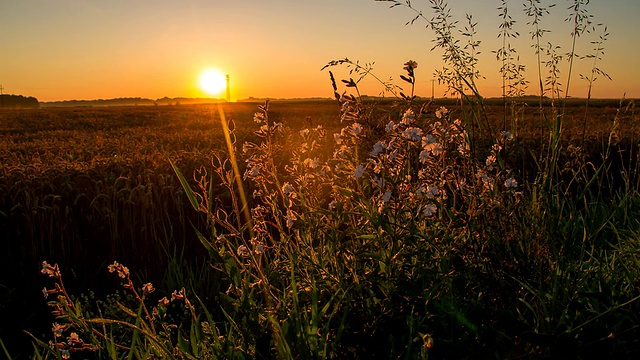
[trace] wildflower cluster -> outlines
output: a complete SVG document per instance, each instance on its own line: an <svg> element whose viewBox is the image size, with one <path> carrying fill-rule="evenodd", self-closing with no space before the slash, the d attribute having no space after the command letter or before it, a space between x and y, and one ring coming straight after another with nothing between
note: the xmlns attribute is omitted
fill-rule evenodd
<svg viewBox="0 0 640 360"><path fill-rule="evenodd" d="M353 289L376 288L380 278L371 269L379 266L384 272L386 262L405 264L389 276L409 279L426 266L432 254L445 251L438 246L464 248L466 239L483 239L474 224L486 221L492 212L499 214L514 203L517 182L501 160L504 149L514 136L504 131L490 149L472 149L471 139L465 124L444 107L430 109L430 103L419 107L412 95L405 96L405 108L386 118L384 125L377 127L368 106L354 96L342 95L340 121L343 127L327 139L323 127L309 128L290 135L286 130L266 137L259 130L260 143L246 143L243 147L247 170L244 177L252 188L252 218L254 235L248 240L238 242L236 254L240 257L242 274L249 277L248 288L233 282L226 294L240 302L256 286L280 284L291 291L313 293L315 287L344 289L344 284L356 284ZM269 309L276 304L282 309L293 305L273 296L273 291L266 289L262 305ZM326 293L323 297L327 311L343 312L345 305ZM268 245L267 263L255 256L255 238ZM410 61L405 64L405 81L415 82L416 62ZM276 153L284 139L292 143L289 158ZM371 311L381 311L391 303L370 303ZM270 314L286 321L288 314L276 312ZM268 119L268 113L263 105L259 119ZM287 282L292 275L300 288ZM332 147L333 151L322 151L322 145ZM278 171L275 163L283 164L284 171ZM328 329L333 325L329 322L321 325ZM251 171L256 166L260 166L260 171ZM317 267L321 263L328 269Z"/></svg>
<svg viewBox="0 0 640 360"><path fill-rule="evenodd" d="M462 213L468 214L471 209L475 213L481 212L499 201L494 190L496 184L506 183L510 189L517 184L513 178L505 179L506 172L498 162L504 142L512 139L511 134L504 134L493 146L484 164L472 154L469 134L461 121L452 117L448 109L440 107L430 116L425 112L416 113L412 108L406 109L397 120L390 120L385 127L386 134L374 144L367 159L358 166L358 177L373 198L377 199L378 211L382 212L386 209L401 208L412 216L427 218L437 215L440 210L444 210L448 217L454 217Z"/></svg>
<svg viewBox="0 0 640 360"><path fill-rule="evenodd" d="M264 140L261 144L247 143L243 147L249 173L256 162L273 170L244 177L255 185L253 199L257 204L253 210L255 223L253 228L257 233L270 234L268 223L285 233L296 228L296 220L304 217L304 224L327 222L326 211L333 213L330 217L335 228L343 227L342 221L354 222L360 226L373 226L367 219L369 209L374 209L378 216L393 218L393 222L415 225L427 232L432 224L448 224L464 216L467 222L511 201L518 183L501 161L501 151L514 137L508 132L502 132L484 159L472 152L471 139L465 125L443 106L429 112L430 103L414 111L413 96L405 96L407 106L394 117L388 119L382 134L375 138L376 129L362 117L368 109L356 96L344 95L339 98L342 104L340 120L345 126L333 136L333 152L331 157L322 157L318 150L324 132L321 127L299 131L300 145L294 147L286 173L274 170L272 149L276 147L274 137L260 136ZM416 61L408 61L404 67L406 74L401 77L411 84L415 83ZM260 107L260 121L268 118L267 105ZM334 215L343 212L352 214L348 220ZM240 247L237 254L249 254L249 248ZM274 246L278 240L271 237L268 242ZM379 229L371 228L370 232L377 233Z"/></svg>
<svg viewBox="0 0 640 360"><path fill-rule="evenodd" d="M134 322L124 321L118 318L96 318L86 308L82 308L79 301L74 300L66 291L59 268L57 264L51 265L45 261L42 264L42 273L54 279L55 283L51 289L44 287L43 292L45 298L56 295L55 299L49 301L48 305L52 308L51 314L57 317L51 328L53 339L46 344L39 340L34 338L41 346L62 359L70 359L74 353L96 352L102 350L117 352L140 351L139 347L132 351L132 346L141 346L131 339L115 342L112 337L114 332L124 332L136 337L135 332L140 331L145 332L152 337L146 345L151 347L160 354L170 355L180 353L181 350L176 342L176 333L177 325L171 323L167 317L170 304L176 302L182 302L191 315L192 320L196 320L195 309L187 297L185 289L173 292L170 300L165 297L157 301L156 305L149 307L148 296L156 290L151 283L144 283L141 288L135 287L130 277L129 268L117 262L108 266L109 272L117 274L119 278L124 279L123 287L131 293L140 310L134 311L118 301L117 306L124 316L134 319ZM110 344L111 348L105 348L105 344ZM102 313L104 309L97 310Z"/></svg>

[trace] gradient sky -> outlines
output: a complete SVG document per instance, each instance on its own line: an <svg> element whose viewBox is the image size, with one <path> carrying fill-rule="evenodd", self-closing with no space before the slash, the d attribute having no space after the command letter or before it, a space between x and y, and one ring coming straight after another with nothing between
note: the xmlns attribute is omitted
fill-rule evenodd
<svg viewBox="0 0 640 360"><path fill-rule="evenodd" d="M403 63L410 59L417 61L417 95L430 96L434 69L442 67L440 50L431 51L433 32L419 20L412 26L404 26L414 13L403 7L389 9L389 3L364 0L0 0L0 81L5 93L35 96L41 101L127 97L190 97L205 96L198 88L198 74L208 67L217 68L231 76L232 100L253 97L289 98L294 97L332 97L332 91L327 72L319 69L329 61L345 57L363 62L376 62L374 73L384 79L402 74ZM610 36L605 45L605 58L597 65L612 76L613 82L602 78L595 83L593 97L640 98L640 48L638 38L640 34L640 0L592 0L588 7L595 21L608 25ZM480 83L483 96L501 95L499 65L491 51L499 49L497 0L449 0L453 14L463 25L465 13L470 13L478 23L478 38L481 42L480 71L487 79ZM571 25L564 22L570 1L556 0L557 6L541 25L553 31L543 39L563 47L562 52L569 52ZM528 65L529 78L535 82L534 55L520 1L508 1L521 36L517 49L523 62ZM579 80L579 73L589 74L592 62L576 66L570 94L575 97L586 97L587 82ZM382 89L374 80L365 80L362 84L363 93L378 95ZM591 48L587 35L579 40L577 53L588 54ZM431 17L427 0L413 0L413 5ZM345 68L335 68L337 78L347 77ZM444 88L436 87L436 96L442 95ZM536 87L530 86L528 93L537 94ZM566 83L566 70L559 81Z"/></svg>

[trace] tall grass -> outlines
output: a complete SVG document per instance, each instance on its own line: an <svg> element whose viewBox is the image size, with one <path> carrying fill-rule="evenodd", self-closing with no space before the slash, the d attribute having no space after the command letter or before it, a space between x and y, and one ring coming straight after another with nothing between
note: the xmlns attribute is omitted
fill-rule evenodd
<svg viewBox="0 0 640 360"><path fill-rule="evenodd" d="M472 16L461 35L468 47L459 46L456 24L443 0L431 0L433 18L429 18L409 1L391 1L392 7L403 6L415 11L435 33L435 48L443 50L444 67L436 74L464 103L459 113L413 96L419 64L408 60L401 78L410 90L388 87L400 96L400 104L382 113L359 96L358 80L346 79L341 83L354 93L341 94L332 73L333 86L341 108L341 129L330 136L322 125L293 132L271 115L268 101L254 115L257 131L239 147L232 122L224 126L228 151L194 173L194 181L173 166L191 208L201 213L207 228L196 235L206 254L214 293L208 300L182 287L162 299L151 284L137 284L126 267L116 262L108 267L122 282L126 294L111 302L78 301L67 292L58 266L43 262L42 272L53 280L43 291L57 317L50 343L37 340L37 357L65 358L90 352L101 358L444 358L632 357L640 352L638 270L639 198L636 162L625 162L618 173L612 171L617 116L598 163L588 161L583 149L566 141L563 126L576 43L589 19L585 2L574 1L569 17L574 25L566 90L561 98L557 70L561 60L550 47L548 59L542 60L540 18L548 12L535 1L525 2L538 59L539 113L546 124L545 141L549 144L531 158L539 160L533 177L510 161L524 140L507 129L496 131L479 90ZM513 100L508 87L524 85L507 40L513 33L506 2L502 2L503 45L497 54L502 67L504 100ZM367 77L373 70L345 59L330 62L328 66L350 65ZM542 100L546 91L553 94L550 109ZM620 191L603 189L621 180ZM549 69L549 79L543 79L542 65Z"/></svg>

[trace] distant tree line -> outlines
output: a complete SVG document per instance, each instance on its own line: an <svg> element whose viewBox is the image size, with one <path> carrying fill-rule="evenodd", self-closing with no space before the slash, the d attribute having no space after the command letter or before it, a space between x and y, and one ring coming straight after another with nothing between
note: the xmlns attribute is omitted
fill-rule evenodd
<svg viewBox="0 0 640 360"><path fill-rule="evenodd" d="M46 106L68 107L97 106L128 106L149 105L153 105L153 100L148 99L144 98L136 97L134 98L121 98L107 99L85 100L69 100L59 101L45 102L41 105Z"/></svg>
<svg viewBox="0 0 640 360"><path fill-rule="evenodd" d="M153 100L153 99L136 97L134 98L121 98L107 99L85 100L67 100L61 101L43 102L41 105L45 107L65 107L116 106L138 106L161 105L207 104L221 102L224 100L208 98L172 98L166 97Z"/></svg>
<svg viewBox="0 0 640 360"><path fill-rule="evenodd" d="M0 107L13 108L35 108L39 107L39 101L34 97L27 97L20 95L14 95L4 94L0 96Z"/></svg>

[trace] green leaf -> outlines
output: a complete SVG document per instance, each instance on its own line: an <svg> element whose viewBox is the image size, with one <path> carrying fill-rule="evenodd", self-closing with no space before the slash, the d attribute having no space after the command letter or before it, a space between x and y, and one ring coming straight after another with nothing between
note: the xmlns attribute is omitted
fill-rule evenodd
<svg viewBox="0 0 640 360"><path fill-rule="evenodd" d="M170 163L180 182L193 208L197 211L200 209L200 206L197 198L194 192L188 183L186 179L174 163L171 160Z"/></svg>
<svg viewBox="0 0 640 360"><path fill-rule="evenodd" d="M8 351L3 342L1 338L0 340L0 346L3 350L3 351L5 354L8 360L11 360L11 356L10 356Z"/></svg>

